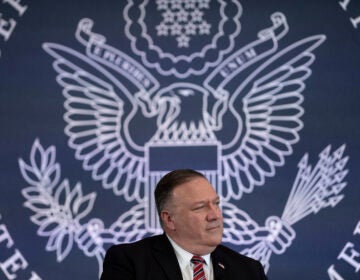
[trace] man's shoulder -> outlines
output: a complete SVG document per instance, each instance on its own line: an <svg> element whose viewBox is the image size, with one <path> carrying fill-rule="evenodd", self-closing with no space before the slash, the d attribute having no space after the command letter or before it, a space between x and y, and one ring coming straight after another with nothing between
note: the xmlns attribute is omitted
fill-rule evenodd
<svg viewBox="0 0 360 280"><path fill-rule="evenodd" d="M236 261L249 262L247 263L257 262L259 262L251 258L241 254L234 250L224 245L220 244L221 245L218 245L214 252L217 257L225 258L231 260Z"/></svg>
<svg viewBox="0 0 360 280"><path fill-rule="evenodd" d="M261 263L257 260L251 258L241 254L223 245L219 245L215 250L212 255L213 263L217 264L216 268L219 270L219 267L221 267L222 271L226 271L227 275L231 275L232 279L266 279L265 273Z"/></svg>
<svg viewBox="0 0 360 280"><path fill-rule="evenodd" d="M145 248L153 246L155 243L163 241L165 237L162 235L156 235L154 236L146 237L140 240L129 243L124 243L113 245L109 248L109 251L116 251L120 250L125 251L144 250Z"/></svg>

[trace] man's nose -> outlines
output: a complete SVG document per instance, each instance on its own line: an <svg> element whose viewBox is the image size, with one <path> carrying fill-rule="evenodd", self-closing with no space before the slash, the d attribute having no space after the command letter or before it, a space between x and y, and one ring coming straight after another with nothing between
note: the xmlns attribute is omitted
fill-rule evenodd
<svg viewBox="0 0 360 280"><path fill-rule="evenodd" d="M221 211L218 205L210 204L208 214L207 216L208 220L212 220L219 219L221 216Z"/></svg>

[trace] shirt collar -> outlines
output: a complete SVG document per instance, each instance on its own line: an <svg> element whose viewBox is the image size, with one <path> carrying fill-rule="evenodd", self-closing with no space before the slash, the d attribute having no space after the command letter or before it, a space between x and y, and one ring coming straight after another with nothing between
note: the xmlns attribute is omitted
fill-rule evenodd
<svg viewBox="0 0 360 280"><path fill-rule="evenodd" d="M175 251L175 253L179 262L180 267L182 268L190 264L190 261L193 256L193 254L187 251L182 248L174 241L167 235L167 236ZM210 264L210 254L200 256L205 260L207 266L208 265Z"/></svg>

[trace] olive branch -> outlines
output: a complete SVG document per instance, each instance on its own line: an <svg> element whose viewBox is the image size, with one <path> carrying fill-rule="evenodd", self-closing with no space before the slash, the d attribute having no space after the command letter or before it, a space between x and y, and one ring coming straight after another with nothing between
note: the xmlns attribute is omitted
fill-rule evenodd
<svg viewBox="0 0 360 280"><path fill-rule="evenodd" d="M33 213L29 219L38 226L37 234L43 237L47 237L46 251L56 251L57 262L61 262L68 256L75 242L79 242L81 238L79 234L83 229L83 225L79 222L86 217L93 208L96 196L96 193L83 194L81 183L77 183L71 190L68 179L60 180L60 165L55 161L56 157L56 152L55 147L51 146L45 150L41 145L38 139L35 141L31 150L29 162L27 164L23 159L19 159L19 165L22 176L29 185L21 191L26 200L24 206L30 209Z"/></svg>

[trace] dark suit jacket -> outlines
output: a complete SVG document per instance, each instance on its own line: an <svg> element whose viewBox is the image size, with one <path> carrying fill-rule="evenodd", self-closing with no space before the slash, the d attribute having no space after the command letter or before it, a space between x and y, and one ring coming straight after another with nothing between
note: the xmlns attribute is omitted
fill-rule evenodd
<svg viewBox="0 0 360 280"><path fill-rule="evenodd" d="M165 234L161 235L150 237L134 243L115 245L110 248L107 252L104 260L101 280L182 280L182 276L173 247ZM266 278L262 266L259 262L242 255L220 244L211 255L216 280L265 280Z"/></svg>

